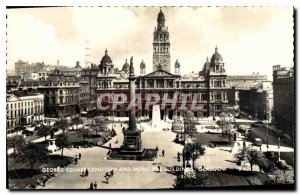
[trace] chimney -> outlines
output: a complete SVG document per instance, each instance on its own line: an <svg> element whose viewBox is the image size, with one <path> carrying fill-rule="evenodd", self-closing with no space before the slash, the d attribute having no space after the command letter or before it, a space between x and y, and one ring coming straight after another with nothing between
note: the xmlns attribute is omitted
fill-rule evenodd
<svg viewBox="0 0 300 195"><path fill-rule="evenodd" d="M59 60L57 60L57 66L59 66Z"/></svg>
<svg viewBox="0 0 300 195"><path fill-rule="evenodd" d="M80 62L78 61L76 61L76 67L79 67L80 66Z"/></svg>

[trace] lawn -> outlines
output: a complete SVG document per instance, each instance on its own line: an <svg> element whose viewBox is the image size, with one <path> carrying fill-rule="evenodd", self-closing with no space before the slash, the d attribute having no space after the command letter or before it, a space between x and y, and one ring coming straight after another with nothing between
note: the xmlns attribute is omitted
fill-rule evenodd
<svg viewBox="0 0 300 195"><path fill-rule="evenodd" d="M208 186L211 187L220 187L239 186L260 185L264 184L269 180L268 176L262 173L257 172L241 171L213 171L208 173Z"/></svg>
<svg viewBox="0 0 300 195"><path fill-rule="evenodd" d="M220 134L210 133L194 133L193 138L197 142L202 144L203 145L209 145L210 142L220 141L224 140L228 140L228 137L224 137ZM233 140L232 138L231 140ZM228 144L227 146L229 146Z"/></svg>
<svg viewBox="0 0 300 195"><path fill-rule="evenodd" d="M71 157L69 157L63 156L62 158L58 155L50 155L48 158L47 162L43 163L37 163L34 165L33 176L31 179L30 174L30 167L28 164L22 163L18 163L11 157L7 157L8 169L7 174L8 182L9 186L14 185L16 189L25 189L25 186L31 184L35 184L37 179L41 179L43 175L47 175L41 171L42 167L53 168L63 165L61 164L71 159Z"/></svg>

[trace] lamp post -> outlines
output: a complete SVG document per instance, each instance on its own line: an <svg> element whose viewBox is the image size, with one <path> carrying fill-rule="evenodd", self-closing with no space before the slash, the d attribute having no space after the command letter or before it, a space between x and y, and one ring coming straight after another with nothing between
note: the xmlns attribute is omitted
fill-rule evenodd
<svg viewBox="0 0 300 195"><path fill-rule="evenodd" d="M112 129L110 130L113 130L114 117L114 112L112 112Z"/></svg>
<svg viewBox="0 0 300 195"><path fill-rule="evenodd" d="M278 161L280 161L280 141L281 141L279 136L278 139Z"/></svg>
<svg viewBox="0 0 300 195"><path fill-rule="evenodd" d="M266 125L267 129L267 150L269 147L269 132L268 121L269 123L268 118L268 113L269 115L268 110L268 101L266 97L266 115L267 127Z"/></svg>

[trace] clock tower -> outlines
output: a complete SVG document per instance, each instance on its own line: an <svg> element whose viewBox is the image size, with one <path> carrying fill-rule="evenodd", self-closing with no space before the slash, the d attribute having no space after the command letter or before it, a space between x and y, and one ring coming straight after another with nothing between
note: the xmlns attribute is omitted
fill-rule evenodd
<svg viewBox="0 0 300 195"><path fill-rule="evenodd" d="M159 64L161 65L162 69L168 72L171 72L170 59L170 49L169 34L168 29L165 25L165 17L161 9L160 10L157 20L157 25L155 28L153 35L153 71L159 70L158 69Z"/></svg>

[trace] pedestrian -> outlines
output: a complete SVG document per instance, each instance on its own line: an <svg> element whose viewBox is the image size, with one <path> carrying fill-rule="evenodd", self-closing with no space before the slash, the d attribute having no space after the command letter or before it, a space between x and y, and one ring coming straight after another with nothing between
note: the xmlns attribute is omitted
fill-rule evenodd
<svg viewBox="0 0 300 195"><path fill-rule="evenodd" d="M111 148L111 143L109 143L109 147Z"/></svg>
<svg viewBox="0 0 300 195"><path fill-rule="evenodd" d="M106 182L108 185L109 183L109 176L107 175L105 176Z"/></svg>
<svg viewBox="0 0 300 195"><path fill-rule="evenodd" d="M91 182L90 185L90 189L93 189L93 182Z"/></svg>
<svg viewBox="0 0 300 195"><path fill-rule="evenodd" d="M110 173L110 176L113 176L114 173L113 168Z"/></svg>
<svg viewBox="0 0 300 195"><path fill-rule="evenodd" d="M165 153L164 149L163 151L162 149L162 155L164 158Z"/></svg>
<svg viewBox="0 0 300 195"><path fill-rule="evenodd" d="M159 149L157 145L156 147L156 151L159 151Z"/></svg>
<svg viewBox="0 0 300 195"><path fill-rule="evenodd" d="M94 189L97 189L97 182L95 180L94 185Z"/></svg>
<svg viewBox="0 0 300 195"><path fill-rule="evenodd" d="M160 166L158 164L158 172L160 172Z"/></svg>
<svg viewBox="0 0 300 195"><path fill-rule="evenodd" d="M79 153L79 159L81 159L81 153Z"/></svg>
<svg viewBox="0 0 300 195"><path fill-rule="evenodd" d="M85 177L85 171L83 169L82 174L82 176Z"/></svg>
<svg viewBox="0 0 300 195"><path fill-rule="evenodd" d="M180 153L178 151L177 156L177 158L180 159Z"/></svg>
<svg viewBox="0 0 300 195"><path fill-rule="evenodd" d="M74 160L75 162L76 165L78 160L76 156Z"/></svg>
<svg viewBox="0 0 300 195"><path fill-rule="evenodd" d="M86 169L85 174L85 176L88 176L88 172L89 174L88 169Z"/></svg>

